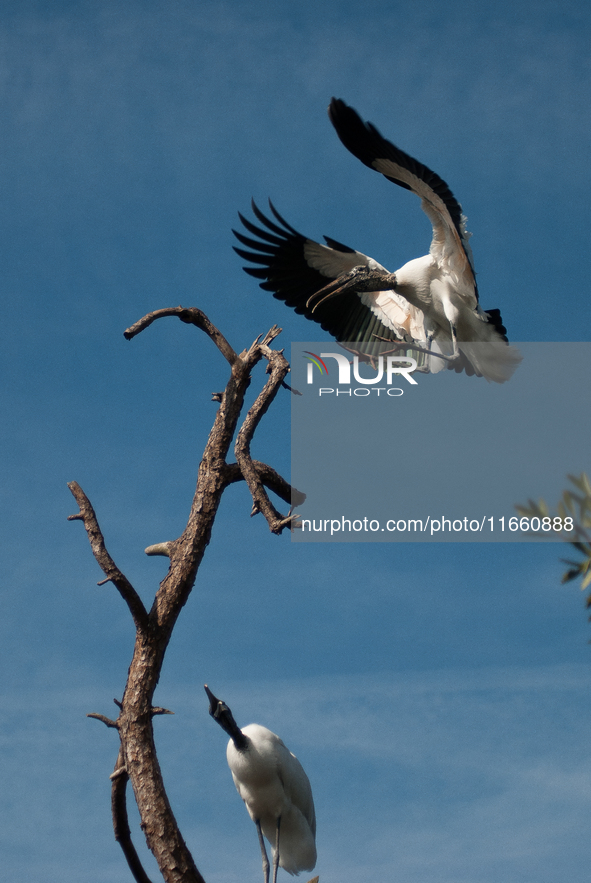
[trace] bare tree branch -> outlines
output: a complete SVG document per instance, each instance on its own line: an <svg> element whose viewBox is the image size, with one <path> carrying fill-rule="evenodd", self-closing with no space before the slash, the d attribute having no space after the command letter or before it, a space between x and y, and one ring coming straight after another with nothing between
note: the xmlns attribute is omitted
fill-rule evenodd
<svg viewBox="0 0 591 883"><path fill-rule="evenodd" d="M118 725L116 721L112 720L101 714L95 713L90 713L85 716L91 718L96 719L104 723L108 727L117 729Z"/></svg>
<svg viewBox="0 0 591 883"><path fill-rule="evenodd" d="M257 460L251 460L252 465L256 470L262 483L289 504L300 505L306 500L306 494L295 489L275 470L267 464ZM237 463L227 464L226 470L227 482L229 484L245 479Z"/></svg>
<svg viewBox="0 0 591 883"><path fill-rule="evenodd" d="M261 511L266 519L272 532L279 533L287 526L291 526L293 516L284 517L276 510L264 488L262 479L250 456L250 444L255 431L277 393L290 369L288 363L281 352L270 350L266 344L259 344L268 362L271 376L248 413L238 434L235 446L236 457L240 470L248 485L253 499L253 512Z"/></svg>
<svg viewBox="0 0 591 883"><path fill-rule="evenodd" d="M148 547L144 550L146 555L151 556L161 556L170 558L171 548L171 543L167 541L155 544Z"/></svg>
<svg viewBox="0 0 591 883"><path fill-rule="evenodd" d="M198 870L181 834L165 790L154 742L151 708L146 709L146 694L151 687L152 675L155 668L160 669L162 658L158 652L161 639L157 629L153 639L145 644L139 631L137 639L119 720L119 729L126 771L131 781L142 822L142 827L148 845L156 859L162 874L167 883L204 883L203 877Z"/></svg>
<svg viewBox="0 0 591 883"><path fill-rule="evenodd" d="M124 337L129 341L158 319L170 316L176 316L184 323L194 325L202 330L211 338L231 366L237 360L237 355L225 338L202 311L196 308L184 308L180 306L172 308L165 308L151 312L124 331Z"/></svg>
<svg viewBox="0 0 591 883"><path fill-rule="evenodd" d="M131 839L131 833L128 820L126 801L126 792L128 776L124 766L117 766L123 763L123 754L121 748L116 763L116 769L112 775L111 802L112 814L115 839L120 845L132 874L137 883L152 883L144 869Z"/></svg>
<svg viewBox="0 0 591 883"><path fill-rule="evenodd" d="M136 628L145 628L147 624L147 612L139 596L131 584L117 566L107 551L102 533L98 524L95 512L89 500L77 482L69 482L68 486L80 508L80 513L69 517L69 520L83 520L95 559L107 577L116 587L127 604L132 615Z"/></svg>
<svg viewBox="0 0 591 883"><path fill-rule="evenodd" d="M154 742L152 717L172 713L166 709L152 706L152 700L175 623L193 587L198 569L210 539L213 524L225 487L243 478L247 481L255 509L263 512L273 532L279 533L293 521L293 516L282 517L271 503L263 487L267 485L283 499L303 501L304 495L293 491L284 479L268 465L251 459L250 446L254 432L288 373L289 367L281 352L271 350L269 345L282 330L276 325L238 356L218 330L200 310L179 307L153 311L125 331L126 338L131 339L161 317L174 316L203 330L213 341L231 366L231 375L224 391L215 397L220 402L199 468L195 492L185 531L179 538L150 546L145 551L151 555L164 555L169 558L169 569L156 594L149 614L133 588L109 556L93 509L85 494L74 481L69 486L80 507L80 513L71 518L84 520L94 556L108 579L112 581L127 602L136 624L135 646L122 701L114 700L121 711L116 722L97 714L88 715L120 731L121 749L113 776L113 812L115 831L136 881L149 883L131 843L125 803L125 788L128 776L132 785L147 843L155 857L166 883L204 883L180 832L165 791ZM236 443L237 463L227 464L226 460L244 403L253 367L262 359L267 359L271 376L245 419Z"/></svg>

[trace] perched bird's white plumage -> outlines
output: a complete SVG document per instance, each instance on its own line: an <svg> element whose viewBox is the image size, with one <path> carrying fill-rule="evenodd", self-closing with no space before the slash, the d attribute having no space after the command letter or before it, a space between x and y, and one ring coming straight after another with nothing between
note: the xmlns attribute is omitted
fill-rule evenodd
<svg viewBox="0 0 591 883"><path fill-rule="evenodd" d="M258 239L233 231L241 243L251 250L235 249L240 256L262 267L245 267L246 272L262 280L260 286L319 324L339 341L363 343L359 351L371 354L375 340L385 340L404 349L405 342L414 352L422 352L424 370L435 372L447 366L501 383L509 379L522 357L516 348L509 346L499 309L481 310L466 223L461 207L444 181L435 173L385 139L371 123L364 123L355 111L339 99L332 99L328 114L344 146L369 167L418 196L434 230L428 255L409 261L393 274L372 258L325 236L326 246L304 237L288 224L270 204L274 220L265 216L253 202L253 210L262 227L258 227L240 215L244 228Z"/></svg>
<svg viewBox="0 0 591 883"><path fill-rule="evenodd" d="M268 883L269 865L263 839L263 834L273 847L273 883L279 866L294 876L303 870L312 870L316 863L315 835L316 831L315 811L310 783L299 761L287 748L279 737L264 726L252 724L240 729L237 725L228 706L204 686L210 701L209 713L230 736L227 748L227 759L236 788L257 828L263 861L264 880Z"/></svg>

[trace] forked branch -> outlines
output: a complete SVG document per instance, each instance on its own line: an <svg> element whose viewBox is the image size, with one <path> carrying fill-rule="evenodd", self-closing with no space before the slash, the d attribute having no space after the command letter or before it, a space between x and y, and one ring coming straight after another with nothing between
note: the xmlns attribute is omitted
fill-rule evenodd
<svg viewBox="0 0 591 883"><path fill-rule="evenodd" d="M126 602L132 615L136 628L145 628L147 624L147 612L139 596L129 581L117 566L106 549L104 538L99 526L94 509L84 492L77 482L69 482L68 486L79 506L79 513L69 516L67 520L82 520L86 529L94 557L106 576L116 587Z"/></svg>
<svg viewBox="0 0 591 883"><path fill-rule="evenodd" d="M279 533L292 522L292 516L282 517L270 500L264 488L264 483L259 472L252 461L250 453L250 445L255 431L282 384L286 375L289 371L289 365L281 351L272 351L265 345L260 346L264 346L265 356L269 361L268 371L271 376L248 413L238 434L235 446L236 459L241 473L248 485L253 499L253 514L259 511L264 515L272 532Z"/></svg>

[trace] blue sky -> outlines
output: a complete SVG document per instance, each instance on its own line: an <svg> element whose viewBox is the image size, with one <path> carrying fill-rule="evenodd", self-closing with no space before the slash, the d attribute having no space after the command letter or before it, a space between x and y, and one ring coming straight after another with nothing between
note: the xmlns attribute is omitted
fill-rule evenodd
<svg viewBox="0 0 591 883"><path fill-rule="evenodd" d="M180 304L202 308L239 351L275 322L285 328L279 344L310 339L313 326L258 289L231 249L238 212L270 196L289 222L312 238L326 233L373 256L392 269L427 250L430 229L414 198L363 167L340 144L325 114L331 95L342 97L398 145L444 176L468 215L483 307L500 307L512 340L586 341L591 323L588 278L590 11L580 2L445 3L339 2L25 2L4 2L0 26L0 207L2 278L2 670L2 864L12 881L113 883L130 878L111 831L108 778L117 750L115 734L84 716L89 711L111 714L123 688L134 639L130 617L112 587L103 585L80 524L65 521L76 510L65 483L77 479L95 506L110 552L148 603L165 573L165 560L144 557L146 545L178 536L189 511L199 456L216 409L208 397L226 383L226 365L203 334L170 319L128 343L122 331L150 309ZM225 737L208 717L203 682L229 702L239 723L260 722L279 733L302 761L312 781L318 811L318 872L323 883L381 879L410 883L552 883L587 880L591 856L587 828L591 788L588 623L577 586L561 587L557 545L292 544L252 518L246 488L232 487L225 498L197 585L176 629L156 698L176 713L155 723L170 798L197 863L208 881L259 879L260 862L254 829L233 787L224 757ZM253 453L289 473L289 401L286 393L259 429Z"/></svg>

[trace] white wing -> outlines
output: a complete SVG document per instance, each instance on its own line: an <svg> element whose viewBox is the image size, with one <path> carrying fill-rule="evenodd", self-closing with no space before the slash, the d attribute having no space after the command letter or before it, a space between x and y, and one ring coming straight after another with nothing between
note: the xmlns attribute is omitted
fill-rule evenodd
<svg viewBox="0 0 591 883"><path fill-rule="evenodd" d="M439 267L450 274L456 287L471 308L476 309L478 297L470 247L468 241L471 235L466 231L465 218L460 205L445 182L433 171L385 139L371 123L364 123L355 110L345 104L342 100L333 98L329 107L329 116L341 141L345 147L366 165L382 174L391 181L415 193L421 200L421 206L431 221L433 232L430 254Z"/></svg>

